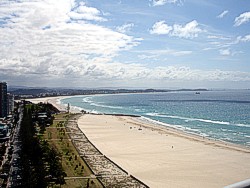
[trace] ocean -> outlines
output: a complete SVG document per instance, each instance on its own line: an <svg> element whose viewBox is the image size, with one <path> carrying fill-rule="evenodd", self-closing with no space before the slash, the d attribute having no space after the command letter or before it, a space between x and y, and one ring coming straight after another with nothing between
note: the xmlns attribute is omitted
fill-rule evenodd
<svg viewBox="0 0 250 188"><path fill-rule="evenodd" d="M69 103L72 108L84 109L90 112L97 113L122 114L135 115L139 115L143 120L158 124L162 126L170 126L192 134L203 136L212 139L224 141L242 145L250 148L250 90L229 90L225 91L204 91L199 94L192 92L175 92L153 93L131 94L94 95L76 96L60 100L60 102L65 105Z"/></svg>

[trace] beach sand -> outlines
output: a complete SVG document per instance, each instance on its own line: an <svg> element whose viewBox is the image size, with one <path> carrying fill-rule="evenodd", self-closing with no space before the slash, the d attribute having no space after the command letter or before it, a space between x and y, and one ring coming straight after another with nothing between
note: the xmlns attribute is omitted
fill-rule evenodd
<svg viewBox="0 0 250 188"><path fill-rule="evenodd" d="M223 187L230 184L250 178L250 150L223 143L208 140L190 135L184 134L178 131L164 128L158 128L161 126L151 125L138 121L137 118L121 116L101 115L94 115L88 114L82 116L78 121L79 126L93 144L105 155L131 174L153 188L177 187L208 188Z"/></svg>
<svg viewBox="0 0 250 188"><path fill-rule="evenodd" d="M64 99L69 97L73 97L71 96L58 96L56 97L52 97L36 98L26 99L24 100L29 101L35 104L37 104L41 102L44 103L49 103L56 107L58 110L62 111L66 111L66 106L63 105L59 103L59 100ZM71 114L72 113L76 113L80 112L78 109L78 111L75 109L70 109Z"/></svg>

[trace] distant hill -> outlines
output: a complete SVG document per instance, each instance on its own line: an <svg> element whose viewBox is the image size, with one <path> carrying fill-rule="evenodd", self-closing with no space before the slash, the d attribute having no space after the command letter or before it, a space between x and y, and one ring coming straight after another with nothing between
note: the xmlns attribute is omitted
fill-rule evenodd
<svg viewBox="0 0 250 188"><path fill-rule="evenodd" d="M33 98L40 97L56 96L75 95L80 95L101 94L107 94L128 93L143 93L162 92L166 92L177 91L181 92L186 91L195 91L193 92L200 91L207 91L207 89L180 89L176 90L162 89L75 89L55 88L56 89L50 88L27 88L29 87L21 88L16 88L12 87L7 91L15 95L17 99L22 98L27 98L35 97Z"/></svg>
<svg viewBox="0 0 250 188"><path fill-rule="evenodd" d="M14 89L16 90L8 91L11 93L15 95L37 95L43 93L47 93L51 91L44 89Z"/></svg>

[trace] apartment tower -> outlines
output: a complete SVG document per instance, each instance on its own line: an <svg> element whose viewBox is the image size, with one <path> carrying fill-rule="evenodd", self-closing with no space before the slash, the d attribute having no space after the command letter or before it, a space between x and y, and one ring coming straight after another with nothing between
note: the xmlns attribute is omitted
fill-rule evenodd
<svg viewBox="0 0 250 188"><path fill-rule="evenodd" d="M8 104L7 100L8 102L7 97L7 83L3 82L0 82L0 118L6 117L7 115L7 108Z"/></svg>

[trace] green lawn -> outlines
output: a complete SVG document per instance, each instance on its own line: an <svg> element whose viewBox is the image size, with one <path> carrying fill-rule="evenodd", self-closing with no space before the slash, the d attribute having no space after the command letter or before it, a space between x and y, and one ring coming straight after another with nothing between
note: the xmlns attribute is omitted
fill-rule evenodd
<svg viewBox="0 0 250 188"><path fill-rule="evenodd" d="M89 177L92 173L91 171L83 160L82 160L73 144L72 143L69 139L69 137L66 131L65 125L67 121L67 118L69 118L69 115L65 114L56 114L53 123L50 127L47 127L42 137L42 139L44 139L48 141L51 147L54 147L57 151L57 152L61 154L61 162L64 170L67 175L67 177ZM81 187L88 187L87 184L89 184L89 188L101 188L102 186L97 179L69 179L71 180L66 180L66 184L61 186L66 188ZM52 186L55 187L57 186Z"/></svg>

